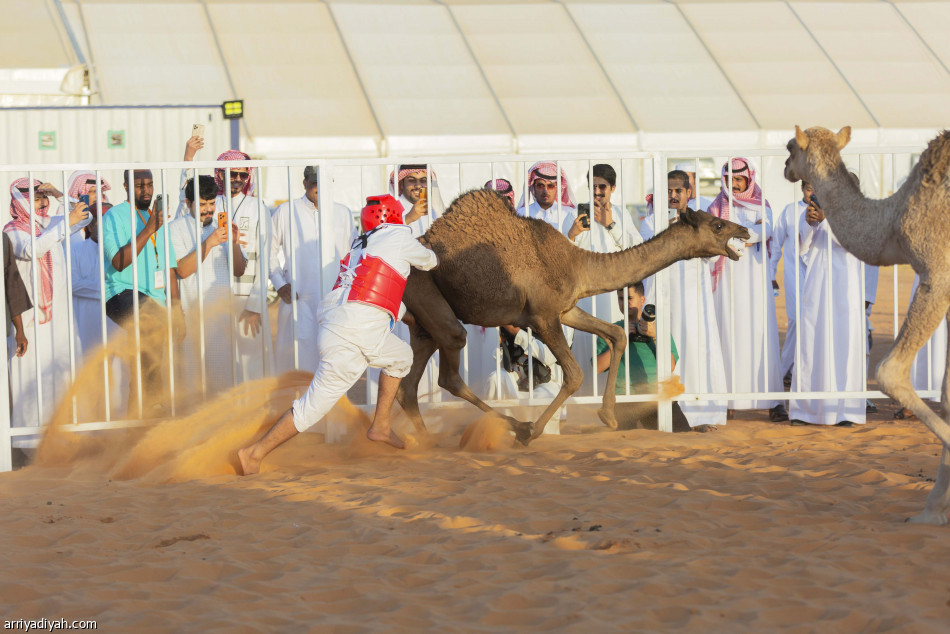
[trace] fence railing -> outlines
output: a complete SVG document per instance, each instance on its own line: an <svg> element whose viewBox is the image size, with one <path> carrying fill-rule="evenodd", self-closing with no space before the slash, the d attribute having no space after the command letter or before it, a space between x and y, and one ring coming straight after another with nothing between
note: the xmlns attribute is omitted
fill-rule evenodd
<svg viewBox="0 0 950 634"><path fill-rule="evenodd" d="M315 328L312 308L331 287L337 275L342 238L351 232L365 196L393 192L389 176L402 164L424 164L428 177L427 213L419 222L418 231L426 230L457 195L501 178L509 180L526 206L533 200L527 172L536 160L557 162L557 192L564 177L580 202L591 201L594 165L607 163L617 172L617 182L611 198L623 233L658 233L668 226L666 174L678 162L692 165L703 195L712 192L722 164L737 155L756 163L758 185L763 189L762 224L755 226L764 256L757 261L762 288L743 289L730 282L729 323L717 326L728 338L732 358L743 333L759 330L768 355L775 306L768 253L771 224L786 205L795 205L795 232L801 219L800 188L782 178L785 150L722 150L715 152L639 152L529 157L522 155L463 156L405 160L381 159L158 162L153 164L30 165L0 166L0 183L27 176L31 235L16 249L17 265L34 301L42 292L43 253L36 255L37 243L52 245L53 317L48 323L36 323L32 311L24 315L31 359L14 357L8 340L8 362L0 371L0 381L13 382L11 403L5 389L0 397L0 470L10 469L10 446L33 442L91 355L79 334L75 305L79 285L96 304L94 328L89 328L89 303L84 304L84 336L95 329L94 346L106 346L122 332L107 316L108 293L104 222L96 224L95 248L70 230L63 217L61 239L43 238L55 223L36 214L34 178L62 190L62 200L50 200L50 216L67 215L75 203L69 196L71 174L80 170L92 172L98 193L108 181L110 200L128 202L128 207L105 213L127 213L129 228L146 219L137 210L135 189L123 192L125 170L151 169L156 195L165 201L165 222L156 234L154 265L142 259L148 248L130 259L132 286L132 324L143 322L141 290L152 291L163 281L167 290L176 282L174 270L185 254L174 252L175 235L191 233L197 250L207 229L198 213L189 213L181 190L185 179L220 171L225 188L231 181L231 170L254 170L257 190L242 198L220 195L215 203L254 245L254 273L234 278L235 253L247 255L250 247L236 250L230 230L224 244L226 264L198 262L194 276L197 291L184 312L192 359L176 341L177 317L171 301L163 302L163 378L150 386L143 368L141 328L131 328L134 360L124 375L115 354L96 359L104 400L94 416L85 415L73 396L65 430L92 431L138 425L144 419L181 414L183 390L206 400L225 387L274 372L272 332L267 304L269 272L283 270L291 288L289 305L278 299L278 339L292 343L279 349L278 368L313 368L314 350L300 348L312 337ZM895 191L923 148L875 148L845 152L845 161L861 177L862 189L870 197L883 197ZM877 398L884 394L867 388L866 363L858 390L829 392L769 390L755 391L687 391L676 400L693 401ZM657 379L662 382L678 370L663 360L671 358L671 308L678 300L671 296L670 269L659 271L651 282L657 308ZM494 370L495 382L502 376L497 329L489 328L476 347L472 338L462 357L462 375L477 393ZM596 378L596 336L576 332L574 349L586 374L585 384L568 402L576 404L600 403L603 388ZM298 204L307 207L303 168L318 167L317 213L314 227L303 235L293 222ZM254 294L261 299L260 334L245 341L250 320L241 317ZM551 401L530 389L515 398L489 401L499 407L543 405ZM463 402L441 397L433 381L421 399L424 408L460 407ZM628 380L618 402L652 401L656 394L635 393ZM892 289L894 334L902 314L896 267ZM574 212L558 195L553 217L559 229ZM751 315L737 315L735 293L755 295ZM812 343L798 336L795 347L796 384L801 385L801 350ZM660 402L659 429L672 430L670 403ZM589 304L593 316L615 322L618 312L596 314L605 303L594 300ZM287 202L286 226L276 226L272 209ZM140 285L141 266L154 266L154 284ZM931 375L922 396L936 396L940 377ZM375 381L370 371L363 405L372 406ZM11 197L5 187L0 202L6 224ZM828 310L823 327L831 333L839 316ZM653 216L645 214L645 196L655 192ZM82 281L75 266L77 247L84 253ZM769 373L775 359L765 358L766 385L775 380ZM216 278L214 266L227 267L226 282ZM802 266L799 240L794 240L794 262ZM737 365L731 364L728 385L736 385ZM801 324L801 301L797 301L793 317ZM529 385L534 388L533 364L528 363ZM217 344L227 339L226 362ZM799 276L795 274L795 297L801 298ZM273 248L273 235L281 236L280 248ZM830 290L833 272L829 266L826 283ZM677 367L697 361L681 357ZM161 384L161 397L148 391ZM620 309L611 296L605 305ZM735 274L728 262L723 276ZM92 274L84 264L96 260ZM200 199L197 180L192 198ZM297 261L300 254L317 261ZM349 216L350 228L339 227ZM122 403L135 402L131 412ZM822 345L835 346L827 336Z"/></svg>

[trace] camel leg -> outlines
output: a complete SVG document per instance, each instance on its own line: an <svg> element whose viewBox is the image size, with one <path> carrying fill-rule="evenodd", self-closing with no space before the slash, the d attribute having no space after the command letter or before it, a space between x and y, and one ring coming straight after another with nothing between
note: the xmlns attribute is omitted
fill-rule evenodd
<svg viewBox="0 0 950 634"><path fill-rule="evenodd" d="M415 322L408 326L410 330L410 343L413 354L413 362L409 374L403 378L397 391L397 399L401 407L412 422L417 433L423 433L427 431L418 405L418 386L427 364L437 347L436 341Z"/></svg>
<svg viewBox="0 0 950 634"><path fill-rule="evenodd" d="M542 413L534 424L534 428L530 438L520 441L525 445L542 434L548 421L570 395L574 393L580 386L583 380L583 373L568 345L559 321L556 320L550 323L536 326L537 335L547 346L555 357L562 370L563 380L560 390L555 398ZM569 313L580 309L574 308Z"/></svg>
<svg viewBox="0 0 950 634"><path fill-rule="evenodd" d="M947 502L947 490L950 483L950 457L947 449L950 445L950 423L937 416L914 391L910 379L910 366L915 355L934 331L941 318L946 317L950 300L947 293L933 287L929 281L922 280L894 346L877 368L877 377L884 392L912 411L944 444L943 453L936 481L923 512L910 520L917 523L945 524L947 520L943 512ZM944 400L946 404L947 379L945 375Z"/></svg>
<svg viewBox="0 0 950 634"><path fill-rule="evenodd" d="M950 504L950 448L944 445L935 483L928 496L923 512L907 521L914 523L922 523L943 525L947 523L946 511ZM947 366L944 377L941 402L944 421L950 422L950 338L948 338L948 347ZM950 328L950 312L947 316L947 324Z"/></svg>
<svg viewBox="0 0 950 634"><path fill-rule="evenodd" d="M616 429L618 425L615 413L616 396L614 388L619 367L619 362L627 345L627 339L623 328L595 318L576 306L562 317L562 323L577 330L595 334L607 342L611 352L611 357L607 380L602 406L598 411L598 415L602 422L612 429Z"/></svg>

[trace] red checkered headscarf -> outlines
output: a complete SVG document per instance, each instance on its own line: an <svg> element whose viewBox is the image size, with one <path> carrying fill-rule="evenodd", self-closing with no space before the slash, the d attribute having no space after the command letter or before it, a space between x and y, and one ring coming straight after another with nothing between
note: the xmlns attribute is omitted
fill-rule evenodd
<svg viewBox="0 0 950 634"><path fill-rule="evenodd" d="M545 162L541 161L534 164L530 169L528 175L528 188L530 192L535 181L541 177L546 177L548 180L557 178L558 170L556 163L552 162ZM570 187L566 174L562 167L560 170L561 195L560 197L561 205L565 207L576 208L576 200ZM518 208L526 207L523 193L518 206Z"/></svg>
<svg viewBox="0 0 950 634"><path fill-rule="evenodd" d="M726 220L731 218L730 197L731 193L733 206L747 209L756 214L761 214L763 209L763 195L760 187L756 182L756 174L754 166L746 158L736 157L731 160L732 174L748 178L748 185L744 191L737 193L732 193L729 179L730 161L723 164L721 172L721 190L707 210L711 214ZM726 257L722 256L717 259L712 272L713 289L715 290L724 267ZM764 204L767 211L771 211L769 204L766 200ZM765 245L769 248L770 238Z"/></svg>
<svg viewBox="0 0 950 634"><path fill-rule="evenodd" d="M70 177L68 190L69 202L73 203L77 203L80 196L85 195L89 193L89 189L95 186L94 182L97 179L95 173L90 171L78 171L73 173ZM105 192L111 190L111 186L101 175L99 180L100 184L99 192L97 199L105 203L109 203L108 198ZM90 183L86 181L94 181Z"/></svg>
<svg viewBox="0 0 950 634"><path fill-rule="evenodd" d="M408 175L418 173L424 176L428 175L426 169L408 165L400 165L397 178L401 190L402 182ZM394 173L390 171L389 180L389 193L398 198L404 194L400 191L397 192L394 181ZM437 185L437 177L433 169L430 179L431 180L430 187Z"/></svg>
<svg viewBox="0 0 950 634"><path fill-rule="evenodd" d="M512 184L507 179L498 178L493 181L489 180L485 184L483 189L495 191L505 197L514 208L514 192Z"/></svg>
<svg viewBox="0 0 950 634"><path fill-rule="evenodd" d="M252 158L247 154L238 150L229 150L224 152L217 157L217 161L247 161ZM218 195L224 195L230 192L230 187L224 182L225 172L225 168L216 168L214 171L214 178L218 188ZM248 171L249 177L242 188L241 193L248 195L254 195L255 187L255 168L251 167Z"/></svg>
<svg viewBox="0 0 950 634"><path fill-rule="evenodd" d="M19 189L28 189L30 185L28 178L20 178L13 182L10 187L11 198L10 213L12 220L4 226L3 231L7 232L20 231L30 236L30 202ZM52 276L53 269L51 252L49 250L37 258L39 265L39 285L40 297L38 302L34 299L41 312L39 323L43 324L50 321L52 314L53 283ZM48 204L43 208L36 208L35 235L40 237L46 226L46 222L40 222L39 218L48 219L50 209ZM33 183L34 191L43 183L34 179Z"/></svg>

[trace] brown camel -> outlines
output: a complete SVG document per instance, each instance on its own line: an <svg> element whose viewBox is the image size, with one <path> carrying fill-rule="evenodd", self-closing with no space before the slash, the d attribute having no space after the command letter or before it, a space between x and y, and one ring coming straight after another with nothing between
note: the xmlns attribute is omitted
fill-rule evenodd
<svg viewBox="0 0 950 634"><path fill-rule="evenodd" d="M403 299L413 318L410 329L414 359L411 371L400 384L398 400L420 433L426 429L418 407L417 387L426 363L437 348L440 352L439 386L485 411L492 410L466 386L457 370L467 334L459 322L489 327L511 324L533 330L533 334L548 346L562 368L564 379L559 393L534 424L507 418L519 441L526 444L541 434L549 418L582 383L582 372L565 339L561 325L596 334L609 343L611 355L607 385L614 385L620 358L627 344L624 329L595 318L575 306L580 298L617 290L646 278L678 260L696 257L724 256L739 259L726 243L734 237L746 240L750 236L746 228L701 212L686 212L681 220L646 243L616 253L602 254L580 249L546 222L517 216L504 198L493 191L477 190L460 195L422 238L439 256L439 266L428 272L412 269ZM599 417L609 427L616 428L614 391L606 389Z"/></svg>
<svg viewBox="0 0 950 634"><path fill-rule="evenodd" d="M943 525L947 523L946 511L950 503L950 407L948 392L950 372L945 373L942 395L943 419L931 411L913 389L910 378L910 367L916 354L944 318L950 321L950 235L944 235L950 215L950 131L944 131L928 145L902 187L890 197L882 200L870 200L864 197L842 163L840 151L850 140L851 128L846 126L836 134L824 128L816 127L803 131L796 125L795 137L789 141L784 177L793 182L803 179L812 184L822 204L830 227L843 247L862 261L875 265L910 264L920 277L920 284L898 336L891 349L877 367L877 376L883 391L913 412L944 444L936 481L929 495L923 512L907 521Z"/></svg>

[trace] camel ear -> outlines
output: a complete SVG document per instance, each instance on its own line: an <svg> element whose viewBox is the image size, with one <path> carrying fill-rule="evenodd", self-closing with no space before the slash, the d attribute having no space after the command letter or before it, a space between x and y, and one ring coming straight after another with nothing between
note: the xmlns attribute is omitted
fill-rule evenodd
<svg viewBox="0 0 950 634"><path fill-rule="evenodd" d="M843 149L848 143L851 137L851 126L845 126L836 134L836 138L837 146L839 150Z"/></svg>
<svg viewBox="0 0 950 634"><path fill-rule="evenodd" d="M807 136L801 129L797 124L795 127L795 138L797 143L801 150L805 150L808 146L809 140Z"/></svg>
<svg viewBox="0 0 950 634"><path fill-rule="evenodd" d="M699 221L700 217L699 212L688 210L681 213L680 216L681 221L690 226L697 228L699 227Z"/></svg>

